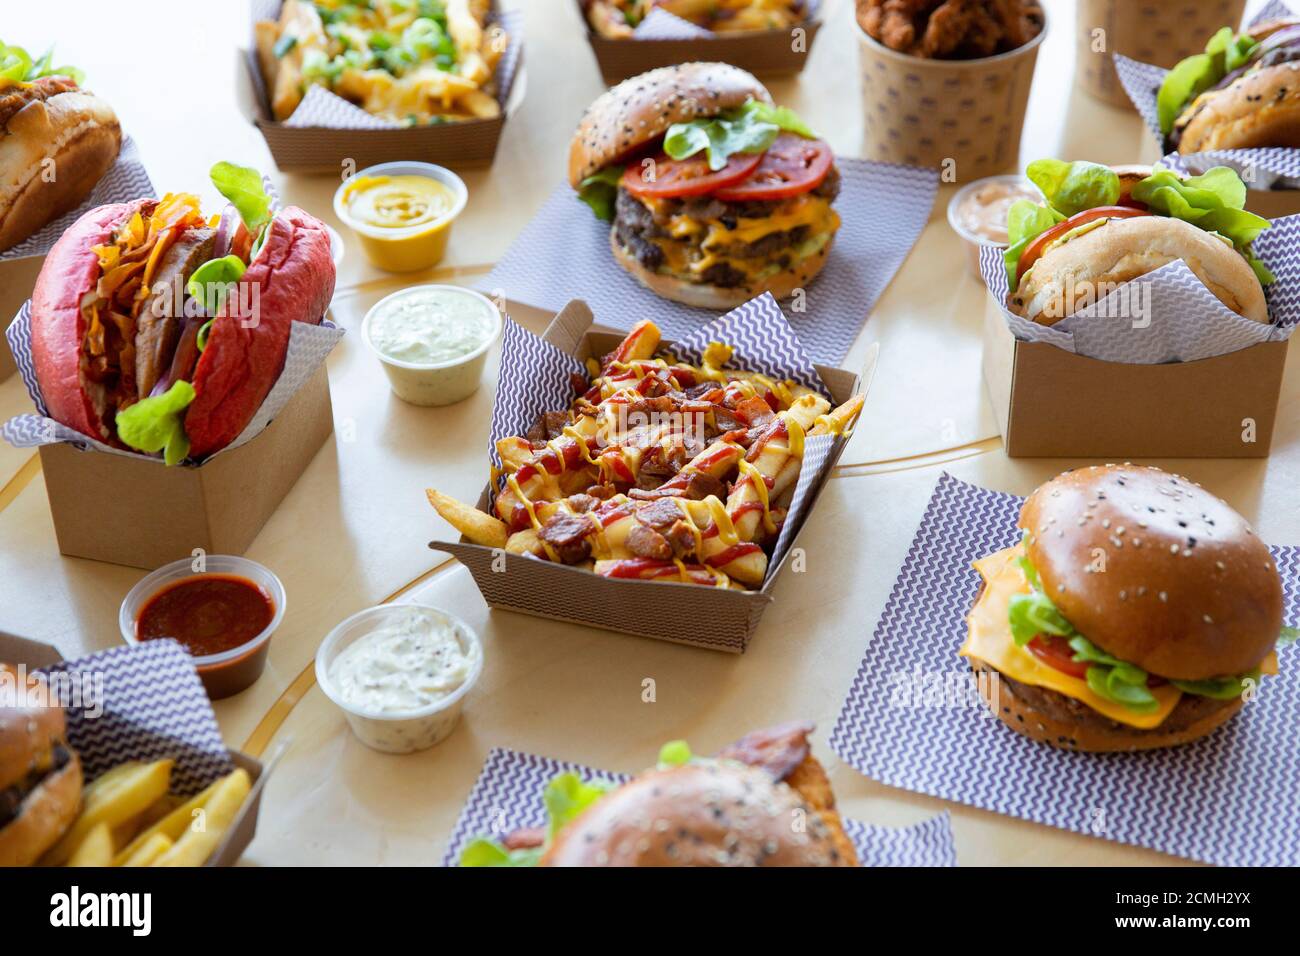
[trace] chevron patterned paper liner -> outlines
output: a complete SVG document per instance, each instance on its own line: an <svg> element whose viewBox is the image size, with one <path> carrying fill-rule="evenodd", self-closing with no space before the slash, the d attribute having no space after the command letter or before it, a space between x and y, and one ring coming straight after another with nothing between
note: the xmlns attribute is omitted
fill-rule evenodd
<svg viewBox="0 0 1300 956"><path fill-rule="evenodd" d="M1065 829L1220 865L1300 865L1300 817L1290 809L1300 771L1295 727L1300 726L1300 667L1294 646L1280 652L1280 676L1264 678L1258 697L1219 730L1189 745L1143 753L1084 754L1058 750L1017 735L984 709L959 649L966 636L965 617L981 586L971 562L1017 541L1016 520L1023 499L961 482L946 473L939 480L831 736L830 745L852 767L882 783ZM1300 623L1300 547L1273 548L1284 583L1286 623ZM931 677L971 693L944 699L948 706L927 706L917 681Z"/></svg>
<svg viewBox="0 0 1300 956"><path fill-rule="evenodd" d="M1289 147L1259 147L1246 149L1217 150L1186 154L1173 153L1163 161L1195 175L1217 165L1229 165L1247 178L1251 189L1300 189L1300 149ZM1155 65L1142 63L1114 53L1115 68L1122 85L1157 142L1162 145L1164 141L1157 115L1157 93L1168 71ZM1274 19L1294 16L1291 7L1281 0L1273 0L1251 20L1252 25Z"/></svg>
<svg viewBox="0 0 1300 956"><path fill-rule="evenodd" d="M24 241L0 254L0 261L35 256L44 256L72 224L89 210L104 204L129 201L142 197L155 196L155 189L142 162L138 148L130 136L124 136L117 160L94 187L85 201L75 209L50 223Z"/></svg>
<svg viewBox="0 0 1300 956"><path fill-rule="evenodd" d="M174 640L162 639L116 648L61 663L46 670L51 673L64 672L103 682L102 714L93 704L89 713L73 706L67 708L69 741L82 759L87 782L125 761L146 761L174 758L171 793L185 795L195 793L234 769L208 698L187 651Z"/></svg>
<svg viewBox="0 0 1300 956"><path fill-rule="evenodd" d="M928 219L937 187L937 171L840 157L835 160L842 176L842 190L834 206L843 220L822 272L807 285L805 311L787 311L788 318L808 354L817 361L836 365L848 352L875 303L902 264ZM645 317L652 317L668 339L685 340L714 317L709 311L666 300L645 289L612 258L609 242L610 224L597 220L567 184L559 187L515 240L494 270L475 284L481 291L554 312L574 297L586 300L602 323L626 330Z"/></svg>
<svg viewBox="0 0 1300 956"><path fill-rule="evenodd" d="M548 781L559 773L574 772L585 778L625 782L631 775L604 773L582 765L493 747L458 819L442 860L442 866L456 866L464 847L476 837L504 834L519 828L542 826L547 822L541 796ZM957 862L949 815L945 812L913 826L889 829L845 818L844 826L864 866L955 866Z"/></svg>
<svg viewBox="0 0 1300 956"><path fill-rule="evenodd" d="M0 434L11 446L23 448L65 442L82 449L130 457L144 458L161 462L160 458L110 446L49 418L37 379L31 354L30 299L22 307L5 332L20 375L38 413L15 416L0 426ZM222 453L241 446L259 435L324 362L345 331L323 319L320 325L293 322L284 367L271 390L247 426L229 445L204 460L209 461Z"/></svg>
<svg viewBox="0 0 1300 956"><path fill-rule="evenodd" d="M1299 215L1278 218L1254 243L1255 252L1272 269L1277 279L1265 291L1272 323L1264 324L1245 318L1224 306L1180 259L1120 286L1102 299L1049 327L1012 313L1005 305L1009 286L1001 248L985 246L980 249L981 274L993 300L1000 304L1010 332L1021 341L1044 342L1090 358L1127 364L1154 364L1192 361L1231 353L1262 342L1287 340L1300 318L1300 221ZM1132 317L1135 303L1145 308L1144 327L1137 327Z"/></svg>

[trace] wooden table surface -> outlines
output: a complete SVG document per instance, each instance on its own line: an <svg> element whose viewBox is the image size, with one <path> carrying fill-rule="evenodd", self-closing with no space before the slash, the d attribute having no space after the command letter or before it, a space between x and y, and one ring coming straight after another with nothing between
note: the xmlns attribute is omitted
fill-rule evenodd
<svg viewBox="0 0 1300 956"><path fill-rule="evenodd" d="M703 753L753 728L801 716L817 721L816 747L848 816L898 826L949 809L964 864L1152 864L1180 862L1168 856L1052 829L876 784L839 762L824 744L939 474L1021 494L1079 460L1011 460L1003 453L980 375L980 329L986 291L967 271L964 249L944 218L953 187L943 186L920 240L870 316L845 366L859 367L871 343L880 343L879 367L860 426L799 541L808 557L807 573L785 573L747 655L736 657L487 609L465 569L425 546L448 531L423 498L428 483L473 501L486 477L485 445L495 377L495 357L476 396L445 410L412 408L391 397L382 371L356 334L367 307L392 290L420 281L469 282L486 272L564 175L567 142L576 119L603 86L570 0L513 0L525 10L527 93L507 124L494 166L464 173L471 197L443 266L424 275L392 277L368 267L350 236L333 307L334 319L350 331L329 361L336 430L247 552L284 579L288 612L272 643L267 672L253 688L215 706L228 745L259 754L287 745L263 800L257 838L244 857L253 864L424 864L436 862L488 749L498 745L626 772L646 766L666 739L685 738ZM235 109L233 51L249 33L242 6L156 0L137 1L110 18L91 0L50 0L7 10L4 39L37 49L57 39L57 59L82 66L90 86L113 103L159 189L197 191L216 204L206 170L220 158L275 171L259 132ZM453 737L431 751L402 757L377 754L361 745L311 679L314 650L333 625L356 610L397 597L441 605L481 630L486 667ZM37 457L0 444L0 629L55 644L67 657L116 645L118 604L142 571L59 556ZM1053 25L1041 50L1020 154L1122 162L1136 159L1144 136L1136 114L1097 103L1074 87L1073 3L1046 0ZM1250 518L1267 541L1300 543L1300 358L1291 353L1271 459L1155 461L1203 482ZM827 20L802 75L769 83L778 102L791 105L845 156L864 153L851 0L826 0ZM338 179L272 173L284 198L333 223L330 198ZM0 384L0 419L29 410L30 402L16 376ZM548 316L514 308L513 317L539 332ZM641 702L642 680L656 680L656 703ZM162 75L159 62L185 63Z"/></svg>

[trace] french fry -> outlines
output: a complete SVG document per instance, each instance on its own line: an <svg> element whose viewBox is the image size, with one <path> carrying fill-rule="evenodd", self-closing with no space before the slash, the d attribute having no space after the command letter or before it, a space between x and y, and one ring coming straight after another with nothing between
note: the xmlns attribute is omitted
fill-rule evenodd
<svg viewBox="0 0 1300 956"><path fill-rule="evenodd" d="M240 768L218 781L202 809L203 813L170 848L153 861L152 866L167 867L191 867L203 865L221 842L238 813L251 788L251 780L247 772Z"/></svg>
<svg viewBox="0 0 1300 956"><path fill-rule="evenodd" d="M112 831L108 823L101 822L92 827L70 857L68 865L72 867L105 867L110 865L113 855Z"/></svg>
<svg viewBox="0 0 1300 956"><path fill-rule="evenodd" d="M168 759L146 764L133 762L114 769L92 783L83 794L83 811L66 835L44 858L44 862L54 865L63 865L69 860L77 847L98 824L105 823L111 829L139 815L168 792L173 761Z"/></svg>
<svg viewBox="0 0 1300 956"><path fill-rule="evenodd" d="M446 521L476 544L497 548L505 548L508 540L508 527L504 522L456 499L432 489L426 489L426 494L430 503Z"/></svg>
<svg viewBox="0 0 1300 956"><path fill-rule="evenodd" d="M160 832L155 832L132 853L120 862L115 858L112 865L126 867L145 867L150 866L174 845L174 841L165 834Z"/></svg>
<svg viewBox="0 0 1300 956"><path fill-rule="evenodd" d="M846 434L850 432L863 408L865 397L860 393L827 414L819 417L813 428L807 433L811 435L829 434Z"/></svg>
<svg viewBox="0 0 1300 956"><path fill-rule="evenodd" d="M119 866L126 865L126 861L139 852L145 844L160 835L166 837L169 845L180 838L194 819L194 811L200 809L214 793L218 783L214 783L172 810L140 833L114 856L112 865Z"/></svg>

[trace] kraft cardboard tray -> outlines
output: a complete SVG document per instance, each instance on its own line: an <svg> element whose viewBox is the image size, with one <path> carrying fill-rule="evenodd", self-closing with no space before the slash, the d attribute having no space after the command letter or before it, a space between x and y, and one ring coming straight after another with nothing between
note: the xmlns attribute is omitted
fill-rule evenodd
<svg viewBox="0 0 1300 956"><path fill-rule="evenodd" d="M492 163L506 121L523 100L526 84L521 36L510 41L520 43L518 63L509 94L501 105L501 113L494 118L390 129L362 129L290 126L273 118L254 45L237 51L235 84L238 109L262 134L279 170L289 172L339 174L347 162L354 170L385 162L418 160L457 168L486 166Z"/></svg>
<svg viewBox="0 0 1300 956"><path fill-rule="evenodd" d="M694 61L726 62L759 75L783 75L797 73L804 69L814 40L822 25L818 10L814 7L808 19L791 30L772 30L683 39L608 39L592 30L582 10L582 1L578 0L579 13L603 78L611 85L625 79L658 67ZM795 30L803 31L796 44Z"/></svg>
<svg viewBox="0 0 1300 956"><path fill-rule="evenodd" d="M728 590L678 583L606 579L586 570L497 551L461 538L459 542L430 542L430 548L454 555L468 568L486 602L492 607L614 631L733 653L743 653L772 597L775 582L848 440L839 435L829 451L824 470L813 487L790 546L782 560L769 568L762 588L754 591ZM609 353L627 333L593 326L593 315L585 303L575 299L556 316L542 338L581 360ZM844 369L815 365L837 406L860 391L861 376ZM476 506L486 511L490 486L485 486ZM664 340L660 348L671 351L673 342ZM743 367L743 354L736 365Z"/></svg>
<svg viewBox="0 0 1300 956"><path fill-rule="evenodd" d="M191 556L195 548L218 554L243 554L334 429L326 366L322 364L261 434L241 446L215 455L199 466L166 467L160 460L82 450L66 442L40 446L41 464L59 546L62 554L152 570L173 560Z"/></svg>
<svg viewBox="0 0 1300 956"><path fill-rule="evenodd" d="M1108 362L1077 355L1050 344L1019 341L1013 336L997 303L988 295L984 322L983 373L999 429L1010 457L1083 457L1100 459L1205 457L1256 458L1269 455L1288 341L1262 343L1224 355L1191 362L1145 365Z"/></svg>
<svg viewBox="0 0 1300 956"><path fill-rule="evenodd" d="M42 254L0 261L0 316L15 317L23 305L29 298L46 256ZM0 382L4 381L18 369L4 333L12 319L0 320Z"/></svg>
<svg viewBox="0 0 1300 956"><path fill-rule="evenodd" d="M230 867L236 864L255 836L262 794L269 772L258 759L234 750L228 753L235 766L248 772L252 782L252 786L227 834L203 866L209 867ZM19 637L0 631L0 661L16 665L24 665L30 669L52 667L64 659L56 648L48 644ZM130 754L123 754L123 760L132 758Z"/></svg>

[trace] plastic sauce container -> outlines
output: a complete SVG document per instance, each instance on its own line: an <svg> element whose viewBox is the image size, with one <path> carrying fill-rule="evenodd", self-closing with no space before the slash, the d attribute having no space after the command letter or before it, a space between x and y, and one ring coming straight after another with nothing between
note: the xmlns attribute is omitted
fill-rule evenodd
<svg viewBox="0 0 1300 956"><path fill-rule="evenodd" d="M1037 187L1021 175L1010 174L987 177L968 183L955 193L949 203L947 213L950 226L966 242L972 272L977 277L981 276L979 263L981 247L987 246L1003 249L1007 248L1006 215L1011 204L1019 198L1041 203L1043 197Z"/></svg>
<svg viewBox="0 0 1300 956"><path fill-rule="evenodd" d="M235 695L255 682L264 670L270 639L284 617L286 601L284 587L276 575L260 564L238 556L208 555L202 560L202 570L194 570L198 559L186 558L167 564L142 578L128 593L119 611L119 627L127 644L138 644L167 635L177 640L191 652L196 670L211 700ZM195 646L209 646L230 629L248 625L254 614L259 626L235 646L212 653L196 653ZM144 626L164 621L179 625L175 633L158 633L146 638ZM258 596L268 607L258 608ZM234 614L233 622L221 618Z"/></svg>
<svg viewBox="0 0 1300 956"><path fill-rule="evenodd" d="M384 366L393 392L402 400L415 405L434 406L454 404L474 393L478 389L489 349L502 330L501 314L493 302L477 292L452 285L422 285L406 288L381 299L367 312L362 325L362 337Z"/></svg>
<svg viewBox="0 0 1300 956"><path fill-rule="evenodd" d="M369 261L378 268L390 272L410 272L431 268L444 258L452 226L467 202L468 191L463 179L444 167L422 162L392 162L369 167L347 178L335 192L334 210L337 217L355 232Z"/></svg>
<svg viewBox="0 0 1300 956"><path fill-rule="evenodd" d="M316 679L323 692L342 710L354 734L367 746L386 753L410 753L431 747L448 737L459 720L465 697L477 681L483 668L483 651L478 635L461 620L434 607L396 602L369 608L344 620L329 633L319 647L315 663ZM428 656L429 643L446 649L454 657L449 667L445 659ZM431 640L422 647L418 642L423 634L433 634L441 644ZM427 701L418 706L408 705L412 699Z"/></svg>

